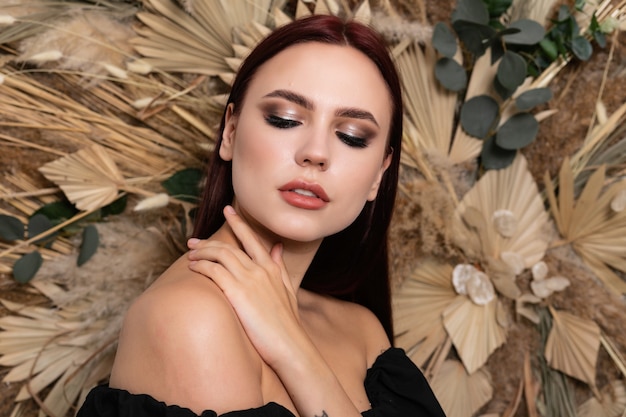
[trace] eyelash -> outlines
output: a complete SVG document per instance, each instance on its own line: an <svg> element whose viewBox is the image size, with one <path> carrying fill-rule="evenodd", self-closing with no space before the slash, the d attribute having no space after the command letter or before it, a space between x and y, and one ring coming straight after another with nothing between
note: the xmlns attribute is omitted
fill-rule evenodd
<svg viewBox="0 0 626 417"><path fill-rule="evenodd" d="M295 120L284 118L274 115L268 115L264 117L268 124L274 127L281 129L287 129L299 126L301 122ZM363 148L367 147L367 141L363 138L351 135L339 131L335 131L336 135L342 142L351 147L359 148Z"/></svg>
<svg viewBox="0 0 626 417"><path fill-rule="evenodd" d="M269 115L265 117L266 122L272 126L281 129L286 129L295 127L300 125L301 123L298 121L290 119L282 118L278 116L274 115Z"/></svg>

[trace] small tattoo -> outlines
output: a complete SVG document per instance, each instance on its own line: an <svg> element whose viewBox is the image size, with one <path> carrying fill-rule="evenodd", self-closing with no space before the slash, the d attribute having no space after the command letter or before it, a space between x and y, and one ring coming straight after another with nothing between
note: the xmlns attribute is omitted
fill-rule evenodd
<svg viewBox="0 0 626 417"><path fill-rule="evenodd" d="M321 415L320 416L316 415L313 417L329 417L327 413L323 410Z"/></svg>

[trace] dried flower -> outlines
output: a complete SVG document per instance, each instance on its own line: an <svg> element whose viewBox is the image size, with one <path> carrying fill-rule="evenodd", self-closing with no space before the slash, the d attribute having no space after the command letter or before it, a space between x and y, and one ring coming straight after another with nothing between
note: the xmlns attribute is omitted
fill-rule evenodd
<svg viewBox="0 0 626 417"><path fill-rule="evenodd" d="M545 279L548 273L548 268L545 262L541 261L532 266L531 270L532 274L534 280L538 280L537 281Z"/></svg>
<svg viewBox="0 0 626 417"><path fill-rule="evenodd" d="M495 210L492 216L492 220L496 231L504 237L510 238L514 235L517 228L517 221L513 212L505 209Z"/></svg>
<svg viewBox="0 0 626 417"><path fill-rule="evenodd" d="M610 206L613 211L618 213L624 211L625 208L626 210L626 189L624 189L617 193L613 199L612 198L611 204Z"/></svg>
<svg viewBox="0 0 626 417"><path fill-rule="evenodd" d="M502 260L506 265L510 267L512 272L516 275L518 275L525 269L525 265L524 258L520 255L515 252L506 251L508 252L503 252L500 256Z"/></svg>

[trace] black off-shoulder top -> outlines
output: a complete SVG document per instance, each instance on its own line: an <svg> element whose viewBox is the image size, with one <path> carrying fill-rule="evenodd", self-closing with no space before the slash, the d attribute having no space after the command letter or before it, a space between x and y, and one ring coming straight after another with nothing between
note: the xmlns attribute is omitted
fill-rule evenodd
<svg viewBox="0 0 626 417"><path fill-rule="evenodd" d="M444 413L422 373L406 355L402 349L390 348L381 354L367 372L364 386L372 408L362 413L363 417L445 417ZM106 385L100 385L91 390L76 417L198 417L192 410L174 405L167 405L146 394L132 394L127 391L113 388ZM220 417L295 417L291 411L276 403L270 402L261 407L230 412L220 415ZM207 410L201 413L200 417L218 417L215 411Z"/></svg>

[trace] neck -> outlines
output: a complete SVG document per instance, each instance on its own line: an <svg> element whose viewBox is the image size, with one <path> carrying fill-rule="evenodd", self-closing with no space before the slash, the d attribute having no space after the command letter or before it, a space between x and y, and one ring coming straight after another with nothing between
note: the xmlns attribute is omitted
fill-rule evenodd
<svg viewBox="0 0 626 417"><path fill-rule="evenodd" d="M312 242L298 242L285 239L275 235L266 230L257 230L258 228L251 226L256 233L261 243L266 249L268 253L275 244L282 243L283 247L283 261L292 283L293 287L297 290L299 289L306 272L321 243L321 240ZM215 239L228 243L234 244L243 249L241 244L228 224L224 224L211 238Z"/></svg>

